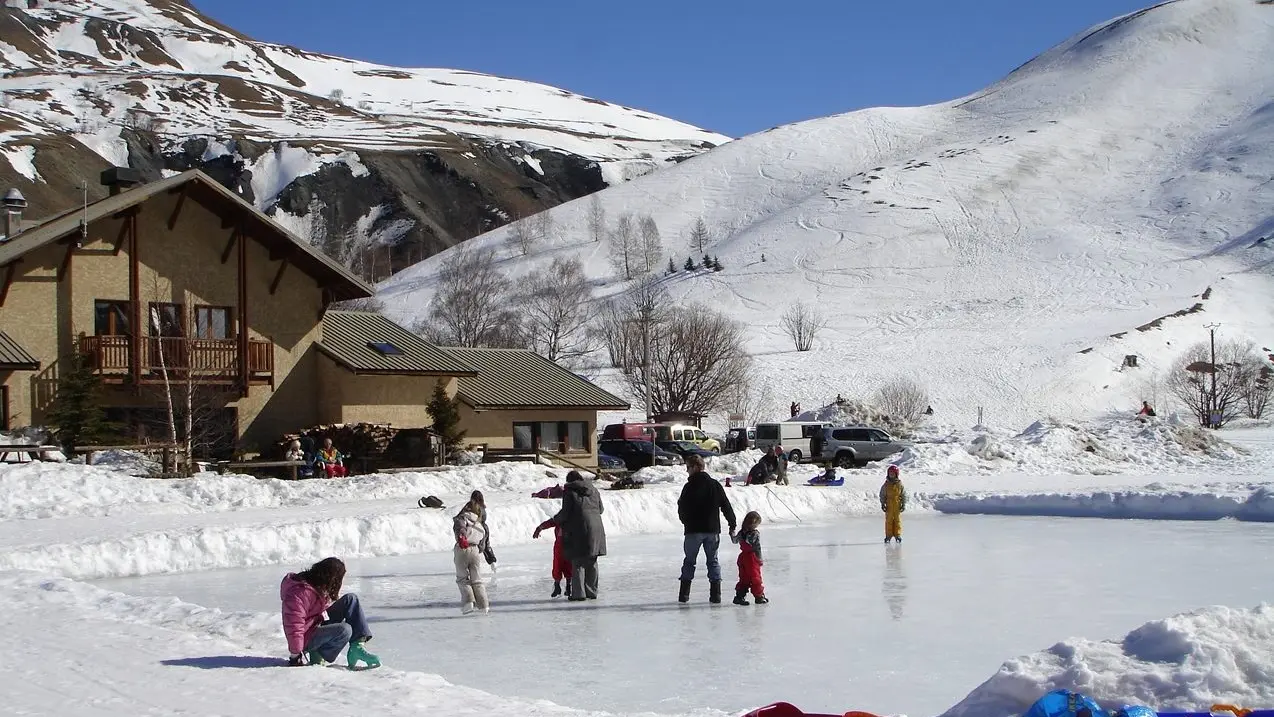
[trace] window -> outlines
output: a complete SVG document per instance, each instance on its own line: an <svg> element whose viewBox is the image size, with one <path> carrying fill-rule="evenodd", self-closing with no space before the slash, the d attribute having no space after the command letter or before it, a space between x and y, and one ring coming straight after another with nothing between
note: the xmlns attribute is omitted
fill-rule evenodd
<svg viewBox="0 0 1274 717"><path fill-rule="evenodd" d="M562 449L561 443L565 441L567 451L589 451L588 422L562 422L513 423L514 449L529 450L537 446L545 450L558 451ZM621 440L607 443L621 444Z"/></svg>
<svg viewBox="0 0 1274 717"><path fill-rule="evenodd" d="M890 442L890 437L882 431L874 430L870 432L872 440L876 442Z"/></svg>
<svg viewBox="0 0 1274 717"><path fill-rule="evenodd" d="M178 338L184 335L184 324L181 304L153 302L149 304L150 336L170 338Z"/></svg>
<svg viewBox="0 0 1274 717"><path fill-rule="evenodd" d="M851 431L847 429L836 429L832 434L833 439L839 441L846 441L851 440Z"/></svg>
<svg viewBox="0 0 1274 717"><path fill-rule="evenodd" d="M780 436L779 434L780 428L778 424L764 424L756 427L756 439L761 440L777 440Z"/></svg>
<svg viewBox="0 0 1274 717"><path fill-rule="evenodd" d="M124 336L130 334L129 323L129 302L112 300L96 300L94 304L95 317L94 322L95 326L94 333L98 336Z"/></svg>
<svg viewBox="0 0 1274 717"><path fill-rule="evenodd" d="M809 438L817 434L821 433L824 427L821 425L803 425L801 434L803 438Z"/></svg>
<svg viewBox="0 0 1274 717"><path fill-rule="evenodd" d="M231 312L230 307L198 306L194 308L195 328L195 337L202 339L231 339Z"/></svg>
<svg viewBox="0 0 1274 717"><path fill-rule="evenodd" d="M403 352L393 344L388 342L369 342L367 346L383 355L401 355Z"/></svg>
<svg viewBox="0 0 1274 717"><path fill-rule="evenodd" d="M705 441L709 438L703 431L699 430L695 430L693 434L694 436L694 440L700 442Z"/></svg>

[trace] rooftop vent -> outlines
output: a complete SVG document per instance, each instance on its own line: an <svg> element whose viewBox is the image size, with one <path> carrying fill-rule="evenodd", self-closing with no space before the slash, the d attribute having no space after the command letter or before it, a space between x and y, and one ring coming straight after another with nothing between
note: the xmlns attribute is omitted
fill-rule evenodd
<svg viewBox="0 0 1274 717"><path fill-rule="evenodd" d="M21 192L16 188L11 188L5 194L2 201L5 213L5 241L20 233L23 212L28 204Z"/></svg>
<svg viewBox="0 0 1274 717"><path fill-rule="evenodd" d="M131 168L123 167L112 167L103 171L100 176L101 185L108 187L110 195L114 196L133 187L143 183L142 177L139 171Z"/></svg>

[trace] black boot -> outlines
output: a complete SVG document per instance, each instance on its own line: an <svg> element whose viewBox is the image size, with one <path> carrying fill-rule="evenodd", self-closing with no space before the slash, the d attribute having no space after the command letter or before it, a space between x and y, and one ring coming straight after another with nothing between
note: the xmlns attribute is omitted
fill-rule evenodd
<svg viewBox="0 0 1274 717"><path fill-rule="evenodd" d="M717 604L721 602L721 580L716 580L714 581L710 581L710 603Z"/></svg>
<svg viewBox="0 0 1274 717"><path fill-rule="evenodd" d="M680 587L678 597L678 601L681 603L685 603L689 601L692 580L680 580Z"/></svg>
<svg viewBox="0 0 1274 717"><path fill-rule="evenodd" d="M756 605L761 605L769 603L769 600L763 595L755 598Z"/></svg>
<svg viewBox="0 0 1274 717"><path fill-rule="evenodd" d="M737 588L733 603L733 604L746 606L750 604L746 599L747 592L748 592L746 588Z"/></svg>
<svg viewBox="0 0 1274 717"><path fill-rule="evenodd" d="M555 581L553 590L550 597L556 598L562 594L561 584L560 581ZM568 586L568 592L569 590L569 584Z"/></svg>

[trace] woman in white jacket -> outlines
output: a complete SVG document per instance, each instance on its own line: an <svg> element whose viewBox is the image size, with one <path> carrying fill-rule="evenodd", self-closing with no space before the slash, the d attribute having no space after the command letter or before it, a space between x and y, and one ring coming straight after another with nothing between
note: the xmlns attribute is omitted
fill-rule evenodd
<svg viewBox="0 0 1274 717"><path fill-rule="evenodd" d="M453 530L456 541L453 554L457 582L462 600L462 612L467 615L476 609L487 613L489 609L489 602L482 574L482 565L489 538L484 497L480 491L474 491L469 501L453 519Z"/></svg>

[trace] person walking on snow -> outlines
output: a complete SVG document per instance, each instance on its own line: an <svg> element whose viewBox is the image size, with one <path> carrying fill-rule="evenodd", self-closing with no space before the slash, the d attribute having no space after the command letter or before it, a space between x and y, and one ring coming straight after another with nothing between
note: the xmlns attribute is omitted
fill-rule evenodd
<svg viewBox="0 0 1274 717"><path fill-rule="evenodd" d="M688 602L700 549L704 552L710 584L710 603L721 603L721 571L718 557L722 514L726 518L730 537L735 535L736 521L734 511L722 485L706 472L703 457L691 455L685 458L688 479L678 499L679 517L685 529L683 546L684 558L681 571L678 601L682 603Z"/></svg>
<svg viewBox="0 0 1274 717"><path fill-rule="evenodd" d="M761 570L763 562L759 532L759 526L762 520L759 512L751 511L745 515L740 531L731 538L734 543L739 544L741 549L737 562L739 578L733 603L737 605L748 605L746 598L748 591L752 592L758 606L769 602L764 593Z"/></svg>
<svg viewBox="0 0 1274 717"><path fill-rule="evenodd" d="M538 525L533 534L533 538L538 539L542 531L551 527L554 531L554 540L551 572L554 585L551 597L555 598L562 595L562 579L566 580L565 594L568 599L572 596L572 590L571 581L573 573L572 565L566 557L564 552L561 527L554 524L552 518Z"/></svg>
<svg viewBox="0 0 1274 717"><path fill-rule="evenodd" d="M890 465L887 470L887 479L881 486L879 494L882 510L885 514L885 543L890 543L892 538L902 543L902 534L901 513L905 511L906 501L906 492L901 482L899 468L895 465Z"/></svg>
<svg viewBox="0 0 1274 717"><path fill-rule="evenodd" d="M567 474L561 509L547 522L561 527L564 556L570 561L572 566L568 598L571 602L598 598L599 582L597 558L606 555L606 536L602 516L604 509L600 493L591 481L586 479L577 471L572 470ZM532 537L538 537L542 525Z"/></svg>
<svg viewBox="0 0 1274 717"><path fill-rule="evenodd" d="M281 613L282 623L290 654L289 666L322 665L333 662L347 646L347 663L352 670L360 661L369 668L380 666L379 657L365 650L365 644L372 636L357 595L350 593L339 595L347 568L339 558L327 557L303 572L287 574L280 583Z"/></svg>
<svg viewBox="0 0 1274 717"><path fill-rule="evenodd" d="M456 572L456 579L462 602L462 614L472 613L475 609L484 612L489 612L489 602L482 573L482 565L489 543L489 531L486 524L486 513L484 497L481 492L475 490L466 504L453 519L453 531L456 541L453 551L453 559Z"/></svg>

